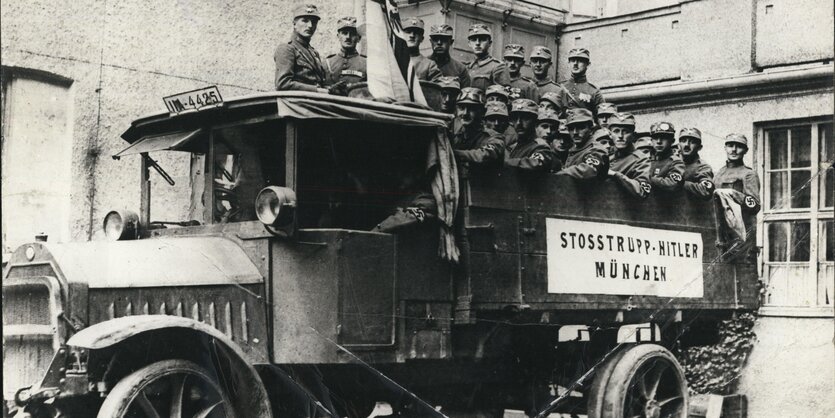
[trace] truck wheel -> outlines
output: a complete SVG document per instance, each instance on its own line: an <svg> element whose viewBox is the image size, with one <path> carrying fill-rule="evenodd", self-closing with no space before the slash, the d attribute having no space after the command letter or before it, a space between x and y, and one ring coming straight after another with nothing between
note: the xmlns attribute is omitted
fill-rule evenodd
<svg viewBox="0 0 835 418"><path fill-rule="evenodd" d="M230 400L223 389L208 371L192 362L184 360L175 359L156 362L135 371L118 382L107 396L97 416L99 418L137 418L141 417L154 418L162 417L179 418L230 418L234 417Z"/></svg>
<svg viewBox="0 0 835 418"><path fill-rule="evenodd" d="M589 418L627 418L634 417L657 418L687 418L688 410L687 384L681 367L673 355L663 347L653 344L644 344L629 347L612 359L611 363L604 366L600 375L596 377L589 394Z"/></svg>

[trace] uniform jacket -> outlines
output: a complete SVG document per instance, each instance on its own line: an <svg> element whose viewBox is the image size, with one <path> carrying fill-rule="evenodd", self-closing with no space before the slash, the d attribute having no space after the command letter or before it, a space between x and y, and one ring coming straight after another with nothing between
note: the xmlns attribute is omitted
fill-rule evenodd
<svg viewBox="0 0 835 418"><path fill-rule="evenodd" d="M640 197L645 197L649 195L651 191L651 185L649 181L651 165L651 161L642 153L636 152L632 146L621 152L616 151L611 157L610 169L613 173L612 178L632 195Z"/></svg>
<svg viewBox="0 0 835 418"><path fill-rule="evenodd" d="M581 148L573 148L569 152L566 162L562 169L559 173L578 179L583 179L602 178L608 174L609 158L607 151L594 142L589 139Z"/></svg>
<svg viewBox="0 0 835 418"><path fill-rule="evenodd" d="M340 51L339 53L328 55L325 62L328 74L327 80L329 85L344 80L348 83L355 83L367 80L367 60L366 56L358 53L354 50L353 52Z"/></svg>
<svg viewBox="0 0 835 418"><path fill-rule="evenodd" d="M561 82L560 96L561 106L564 109L580 107L588 109L595 115L599 104L604 102L603 96L598 88L592 84L587 82L586 76L582 76L575 79L574 78Z"/></svg>
<svg viewBox="0 0 835 418"><path fill-rule="evenodd" d="M524 170L539 171L548 171L554 168L555 164L559 165L561 163L556 158L551 148L546 141L540 138L534 138L533 140L524 142L517 142L507 149L510 151L505 160L505 165L517 167Z"/></svg>
<svg viewBox="0 0 835 418"><path fill-rule="evenodd" d="M520 76L513 78L508 74L505 75L508 81L508 85L511 89L513 93L519 94L519 98L523 98L532 100L538 104L540 97L536 83L532 80L524 76Z"/></svg>
<svg viewBox="0 0 835 418"><path fill-rule="evenodd" d="M499 166L503 162L505 151L505 146L504 141L500 134L490 129L478 129L473 132L469 132L461 127L455 134L452 139L452 144L455 156L461 161L479 164L495 164Z"/></svg>
<svg viewBox="0 0 835 418"><path fill-rule="evenodd" d="M744 165L741 161L736 163L728 161L725 166L720 169L713 179L713 182L716 188L725 188L735 190L740 193L734 195L734 200L737 201L745 212L755 214L759 212L761 205L759 190L760 183L757 173L751 168Z"/></svg>
<svg viewBox="0 0 835 418"><path fill-rule="evenodd" d="M467 64L468 69L471 82L471 87L476 87L486 92L488 86L496 84L507 85L509 81L505 76L505 67L504 63L489 55L481 60L477 59Z"/></svg>
<svg viewBox="0 0 835 418"><path fill-rule="evenodd" d="M437 55L433 54L430 58L437 66L444 76L448 76L457 77L461 88L469 87L471 82L469 72L466 65L448 55Z"/></svg>
<svg viewBox="0 0 835 418"><path fill-rule="evenodd" d="M694 158L685 161L684 182L683 187L689 193L695 196L706 199L711 197L715 189L713 182L714 174L710 166L702 161L696 153Z"/></svg>
<svg viewBox="0 0 835 418"><path fill-rule="evenodd" d="M275 79L276 90L292 90L315 91L325 84L327 74L317 51L310 45L308 41L294 32L290 41L277 47L274 56L276 66Z"/></svg>
<svg viewBox="0 0 835 418"><path fill-rule="evenodd" d="M414 69L415 75L418 80L435 81L443 75L435 62L424 56L418 53L415 55L411 55L411 62Z"/></svg>
<svg viewBox="0 0 835 418"><path fill-rule="evenodd" d="M654 189L670 192L681 189L683 184L684 164L680 157L674 155L672 149L663 154L656 154L651 161L650 183Z"/></svg>
<svg viewBox="0 0 835 418"><path fill-rule="evenodd" d="M540 98L547 92L560 93L561 89L557 83L553 81L550 77L542 80L533 79L537 86L537 90Z"/></svg>

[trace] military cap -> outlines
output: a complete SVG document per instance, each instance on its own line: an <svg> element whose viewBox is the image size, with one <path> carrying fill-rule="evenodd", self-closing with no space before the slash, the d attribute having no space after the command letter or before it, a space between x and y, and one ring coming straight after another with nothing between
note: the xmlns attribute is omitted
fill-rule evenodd
<svg viewBox="0 0 835 418"><path fill-rule="evenodd" d="M442 24L440 25L435 25L431 26L430 31L430 37L437 36L443 36L453 38L453 29L450 25L446 24Z"/></svg>
<svg viewBox="0 0 835 418"><path fill-rule="evenodd" d="M436 82L440 87L442 89L452 89L460 92L461 88L460 89L460 84L458 78L454 76L441 76Z"/></svg>
<svg viewBox="0 0 835 418"><path fill-rule="evenodd" d="M462 89L457 98L457 104L478 104L480 105L484 103L484 95L482 90L478 88L472 87L466 87Z"/></svg>
<svg viewBox="0 0 835 418"><path fill-rule="evenodd" d="M504 52L503 57L507 58L508 57L522 58L523 60L525 57L525 51L523 46L519 44L507 44L504 48Z"/></svg>
<svg viewBox="0 0 835 418"><path fill-rule="evenodd" d="M346 17L339 18L337 22L337 31L338 31L344 28L350 28L357 29L357 18L350 16L344 16Z"/></svg>
<svg viewBox="0 0 835 418"><path fill-rule="evenodd" d="M489 36L492 40L492 33L490 29L486 24L480 23L475 23L470 26L468 33L468 39L475 36L484 35Z"/></svg>
<svg viewBox="0 0 835 418"><path fill-rule="evenodd" d="M560 124L560 121L557 112L551 110L539 109L537 119L540 122L551 122L556 124Z"/></svg>
<svg viewBox="0 0 835 418"><path fill-rule="evenodd" d="M553 104L558 107L560 107L560 98L559 94L555 92L549 91L541 95L540 99L540 103L543 101L547 101Z"/></svg>
<svg viewBox="0 0 835 418"><path fill-rule="evenodd" d="M591 112L587 109L583 108L571 108L566 111L567 116L566 119L566 125L578 124L583 123L593 123L593 116Z"/></svg>
<svg viewBox="0 0 835 418"><path fill-rule="evenodd" d="M319 13L318 7L314 4L302 4L297 6L294 10L294 19L301 17L314 17L320 19L321 17Z"/></svg>
<svg viewBox="0 0 835 418"><path fill-rule="evenodd" d="M604 128L597 128L592 134L591 138L593 142L597 142L601 139L606 138L610 140L612 140L612 135L610 131L608 129Z"/></svg>
<svg viewBox="0 0 835 418"><path fill-rule="evenodd" d="M533 100L521 98L513 101L511 105L510 113L517 113L517 112L533 114L534 115L538 115L538 106Z"/></svg>
<svg viewBox="0 0 835 418"><path fill-rule="evenodd" d="M409 17L402 21L402 26L403 30L412 28L416 28L423 32L424 30L424 21L421 19L413 17Z"/></svg>
<svg viewBox="0 0 835 418"><path fill-rule="evenodd" d="M560 119L559 122L559 135L570 135L570 133L568 130L567 123L566 119Z"/></svg>
<svg viewBox="0 0 835 418"><path fill-rule="evenodd" d="M530 55L530 59L537 58L542 58L551 61L553 56L552 51L548 48L544 46L534 46Z"/></svg>
<svg viewBox="0 0 835 418"><path fill-rule="evenodd" d="M741 134L737 134L733 133L728 135L727 135L725 139L725 144L731 143L735 143L743 145L747 148L748 146L748 142L747 137Z"/></svg>
<svg viewBox="0 0 835 418"><path fill-rule="evenodd" d="M505 97L503 98L508 99L509 96L506 87L501 85L495 84L496 85L491 85L487 88L485 96L495 95L499 95Z"/></svg>
<svg viewBox="0 0 835 418"><path fill-rule="evenodd" d="M613 103L603 102L605 103L600 103L597 108L597 114L600 115L611 115L617 113L617 107Z"/></svg>
<svg viewBox="0 0 835 418"><path fill-rule="evenodd" d="M487 102L485 105L485 117L490 116L499 116L508 117L508 111L507 107L504 103L495 101L493 102Z"/></svg>
<svg viewBox="0 0 835 418"><path fill-rule="evenodd" d="M638 138L634 142L635 149L646 148L653 148L650 135L646 132L641 132L639 133L635 133L633 137Z"/></svg>
<svg viewBox="0 0 835 418"><path fill-rule="evenodd" d="M650 135L654 137L658 135L670 135L675 136L675 127L671 123L667 122L656 122L651 125L650 130Z"/></svg>
<svg viewBox="0 0 835 418"><path fill-rule="evenodd" d="M701 133L697 128L683 128L679 133L679 138L688 137L697 139L700 141L702 140Z"/></svg>
<svg viewBox="0 0 835 418"><path fill-rule="evenodd" d="M570 50L568 55L568 59L575 58L579 58L587 60L590 60L590 53L588 49L584 48L575 48Z"/></svg>
<svg viewBox="0 0 835 418"><path fill-rule="evenodd" d="M615 126L613 125L622 126L630 126L634 128L636 123L634 117L631 113L621 112L616 112L609 117L608 122L609 126Z"/></svg>

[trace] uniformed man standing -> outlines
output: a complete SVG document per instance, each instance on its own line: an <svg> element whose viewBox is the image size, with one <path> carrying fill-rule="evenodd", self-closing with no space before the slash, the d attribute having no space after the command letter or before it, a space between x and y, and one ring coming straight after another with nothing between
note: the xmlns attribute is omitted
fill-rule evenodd
<svg viewBox="0 0 835 418"><path fill-rule="evenodd" d="M680 157L674 154L673 149L673 144L675 136L675 128L671 123L665 122L657 122L651 125L650 132L655 153L651 163L650 183L653 189L668 192L673 192L681 189L683 185L684 164Z"/></svg>
<svg viewBox="0 0 835 418"><path fill-rule="evenodd" d="M605 102L598 105L596 114L597 124L602 127L607 128L609 125L608 119L614 114L617 113L617 107L611 103Z"/></svg>
<svg viewBox="0 0 835 418"><path fill-rule="evenodd" d="M587 109L591 112L596 113L598 105L604 101L603 97L599 89L595 86L587 81L586 73L590 62L590 54L588 50L584 48L576 48L570 50L568 59L571 73L571 79L560 82L562 99L562 108L583 108Z"/></svg>
<svg viewBox="0 0 835 418"><path fill-rule="evenodd" d="M532 80L521 75L521 70L525 62L525 51L523 46L518 44L509 44L505 46L503 56L505 64L506 75L508 80L509 94L512 100L521 98L533 100L537 104L539 100L539 94L536 83Z"/></svg>
<svg viewBox="0 0 835 418"><path fill-rule="evenodd" d="M327 56L325 61L328 73L328 84L333 84L343 81L347 84L351 84L367 80L367 61L366 56L358 53L356 48L359 42L362 38L357 29L357 19L354 17L342 17L337 22L337 36L341 46L340 52Z"/></svg>
<svg viewBox="0 0 835 418"><path fill-rule="evenodd" d="M711 167L700 159L699 151L702 149L702 140L700 131L696 128L684 128L679 133L679 138L678 142L680 155L685 165L683 188L690 194L700 198L709 199L713 194L715 188L713 182L714 174Z"/></svg>
<svg viewBox="0 0 835 418"><path fill-rule="evenodd" d="M529 57L531 68L534 76L533 80L537 86L537 90L541 99L545 93L558 93L560 89L556 82L550 77L550 69L552 65L553 59L552 51L548 48L544 46L534 46Z"/></svg>
<svg viewBox="0 0 835 418"><path fill-rule="evenodd" d="M630 194L640 197L647 197L651 191L651 186L649 182L651 163L649 157L644 153L635 149L633 144L635 125L635 119L633 115L628 113L615 113L609 117L609 125L608 129L612 135L614 143L614 152L610 157L609 176L626 189Z"/></svg>
<svg viewBox="0 0 835 418"><path fill-rule="evenodd" d="M460 93L461 89L458 79L456 77L448 76L441 76L437 82L441 89L441 112L451 114L455 114L455 109L457 97Z"/></svg>
<svg viewBox="0 0 835 418"><path fill-rule="evenodd" d="M444 76L451 76L456 77L461 88L470 87L470 77L466 66L459 61L451 57L449 52L454 40L452 26L445 24L433 25L430 29L430 34L429 36L433 51L430 58L438 67Z"/></svg>
<svg viewBox="0 0 835 418"><path fill-rule="evenodd" d="M726 165L719 170L712 181L716 185L715 196L717 203L717 209L722 211L716 215L717 225L717 245L721 251L729 253L722 258L729 259L739 259L749 262L756 262L755 240L756 236L756 216L760 209L760 182L757 173L751 168L744 165L743 158L748 150L748 139L742 134L729 134L725 140L725 149L727 157ZM731 226L727 224L726 217L721 215L727 209L720 204L722 199L731 200L740 206L745 231L732 232ZM744 232L744 236L740 236L739 232Z"/></svg>
<svg viewBox="0 0 835 418"><path fill-rule="evenodd" d="M277 47L274 56L276 66L275 81L276 90L298 90L315 92L328 93L328 89L324 88L326 81L327 73L318 53L310 44L311 39L317 28L320 17L317 6L312 4L298 6L295 10L293 24L293 34L290 41Z"/></svg>
<svg viewBox="0 0 835 418"><path fill-rule="evenodd" d="M483 123L484 105L484 95L480 89L469 87L463 88L457 100L456 107L457 130L454 134L452 140L453 152L460 162L498 167L502 164L505 152L505 144L499 133L489 129L484 129Z"/></svg>
<svg viewBox="0 0 835 418"><path fill-rule="evenodd" d="M511 120L519 134L519 140L509 148L509 152L505 162L505 166L513 166L526 171L546 172L551 170L555 164L560 164L548 143L558 131L558 121L556 113L539 109L536 103L528 99L517 99L512 103L511 114Z"/></svg>
<svg viewBox="0 0 835 418"><path fill-rule="evenodd" d="M468 42L471 49L475 56L475 59L467 65L471 82L471 86L478 88L484 91L490 86L495 84L506 85L509 83L506 77L504 69L504 63L491 56L490 52L492 44L492 33L488 26L482 23L475 23L469 28L468 35Z"/></svg>
<svg viewBox="0 0 835 418"><path fill-rule="evenodd" d="M419 80L436 81L443 75L435 62L424 56L420 53L420 45L424 38L424 22L420 19L412 17L403 20L403 31L407 34L406 42L415 76Z"/></svg>
<svg viewBox="0 0 835 418"><path fill-rule="evenodd" d="M603 178L608 174L609 160L607 151L591 140L594 127L594 119L590 110L583 108L573 108L566 111L567 117L566 122L575 146L570 150L564 167L558 174L566 175L578 179L584 179Z"/></svg>

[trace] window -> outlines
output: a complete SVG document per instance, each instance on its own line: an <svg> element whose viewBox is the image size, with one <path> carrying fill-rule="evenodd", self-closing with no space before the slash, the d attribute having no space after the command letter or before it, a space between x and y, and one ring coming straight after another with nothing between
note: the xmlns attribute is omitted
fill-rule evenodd
<svg viewBox="0 0 835 418"><path fill-rule="evenodd" d="M833 200L835 148L833 141L833 125L831 118L784 125L765 126L761 131L763 140L762 153L765 200L763 207L763 276L766 286L764 312L809 314L822 313L832 315L835 283L833 216Z"/></svg>
<svg viewBox="0 0 835 418"><path fill-rule="evenodd" d="M54 75L25 69L2 67L2 131L2 241L3 253L7 254L23 243L33 241L35 235L42 232L47 234L50 242L69 240L69 227L72 145L70 80Z"/></svg>

